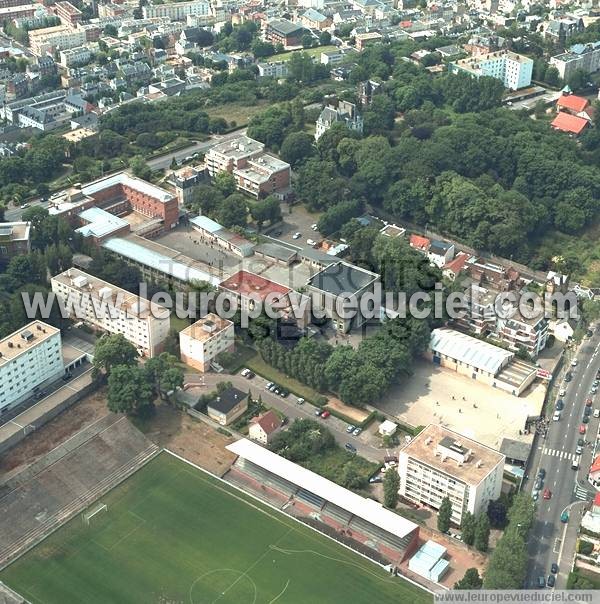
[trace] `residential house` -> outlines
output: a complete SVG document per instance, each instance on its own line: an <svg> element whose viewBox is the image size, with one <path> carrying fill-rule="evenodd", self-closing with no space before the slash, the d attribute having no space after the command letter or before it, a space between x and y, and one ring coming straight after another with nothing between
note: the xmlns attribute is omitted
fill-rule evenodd
<svg viewBox="0 0 600 604"><path fill-rule="evenodd" d="M409 244L412 248L422 252L427 253L431 245L431 240L425 237L415 234L411 234L409 238Z"/></svg>
<svg viewBox="0 0 600 604"><path fill-rule="evenodd" d="M361 114L359 113L355 104L347 101L333 99L324 107L319 116L316 123L315 139L317 140L335 123L343 123L348 129L363 134L363 119Z"/></svg>
<svg viewBox="0 0 600 604"><path fill-rule="evenodd" d="M557 112L562 111L581 118L591 121L591 118L589 110L590 106L588 99L572 94L567 94L563 93L558 99L556 103L556 108Z"/></svg>
<svg viewBox="0 0 600 604"><path fill-rule="evenodd" d="M240 417L248 409L248 394L241 391L234 387L229 387L218 394L216 398L207 405L207 415L221 425L224 426L228 425Z"/></svg>
<svg viewBox="0 0 600 604"><path fill-rule="evenodd" d="M273 436L281 429L282 422L278 415L272 410L270 410L265 413L257 417L251 419L249 429L249 438L265 445L269 444L272 440Z"/></svg>
<svg viewBox="0 0 600 604"><path fill-rule="evenodd" d="M27 222L6 222L0 224L0 263L7 264L10 259L15 256L28 254L31 250L30 243L30 231L31 223Z"/></svg>
<svg viewBox="0 0 600 604"><path fill-rule="evenodd" d="M454 258L455 246L452 244L437 240L432 240L428 250L427 251L427 256L430 262L439 268L443 268L446 264Z"/></svg>
<svg viewBox="0 0 600 604"><path fill-rule="evenodd" d="M576 44L570 47L568 51L555 56L551 57L549 63L557 69L562 80L567 81L574 72L580 70L588 74L596 72L600 67L600 41L584 44Z"/></svg>
<svg viewBox="0 0 600 604"><path fill-rule="evenodd" d="M312 8L308 8L300 17L300 22L307 28L311 29L324 30L330 27L333 19Z"/></svg>
<svg viewBox="0 0 600 604"><path fill-rule="evenodd" d="M561 111L560 110L550 125L555 130L557 130L572 135L576 137L583 133L583 132L590 124L589 120Z"/></svg>

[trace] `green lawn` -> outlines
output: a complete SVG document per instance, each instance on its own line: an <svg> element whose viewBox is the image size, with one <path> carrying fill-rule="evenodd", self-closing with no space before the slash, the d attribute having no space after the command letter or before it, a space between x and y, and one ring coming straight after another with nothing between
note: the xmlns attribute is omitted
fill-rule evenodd
<svg viewBox="0 0 600 604"><path fill-rule="evenodd" d="M405 602L416 604L432 602L429 594L397 578L393 578L373 564L287 517L266 507L164 452L124 483L100 500L108 505L108 511L97 515L87 527L78 516L0 574L0 579L34 604L178 603L267 604L277 601L287 604L328 603L379 604Z"/></svg>
<svg viewBox="0 0 600 604"><path fill-rule="evenodd" d="M269 61L285 61L289 60L294 53L300 52L304 52L313 57L320 57L321 52L327 52L332 51L337 49L337 47L333 45L326 46L322 46L314 48L306 49L302 49L290 51L274 55L269 58Z"/></svg>

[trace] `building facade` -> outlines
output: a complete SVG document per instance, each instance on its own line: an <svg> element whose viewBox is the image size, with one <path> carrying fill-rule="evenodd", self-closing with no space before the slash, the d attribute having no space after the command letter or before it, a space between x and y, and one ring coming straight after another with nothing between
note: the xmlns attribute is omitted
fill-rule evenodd
<svg viewBox="0 0 600 604"><path fill-rule="evenodd" d="M14 256L28 253L31 251L30 238L30 222L8 222L0 224L0 263L6 263Z"/></svg>
<svg viewBox="0 0 600 604"><path fill-rule="evenodd" d="M565 81L577 70L581 70L589 74L600 70L600 41L594 43L573 45L567 52L551 57L549 63L557 69L560 77Z"/></svg>
<svg viewBox="0 0 600 604"><path fill-rule="evenodd" d="M57 49L61 50L83 45L86 41L86 35L85 30L66 25L60 25L58 26L30 31L29 34L29 43L31 51L37 56L41 56L50 50Z"/></svg>
<svg viewBox="0 0 600 604"><path fill-rule="evenodd" d="M222 352L234 352L234 326L231 321L218 317L215 313L210 313L186 328L179 333L180 353L182 362L202 372L209 371L211 361Z"/></svg>
<svg viewBox="0 0 600 604"><path fill-rule="evenodd" d="M399 452L398 470L400 478L400 496L414 503L426 505L438 511L443 499L448 497L452 505L451 522L459 527L466 511L474 515L485 513L489 502L498 498L501 492L505 456L488 447L441 426L430 424Z"/></svg>
<svg viewBox="0 0 600 604"><path fill-rule="evenodd" d="M466 58L449 64L450 71L454 73L462 72L477 78L484 76L492 77L501 81L506 88L516 90L529 86L531 82L533 67L533 60L528 57L506 50L500 50L489 54Z"/></svg>
<svg viewBox="0 0 600 604"><path fill-rule="evenodd" d="M207 18L211 16L211 8L209 3L204 0L195 0L187 2L174 2L162 4L147 4L142 7L142 14L145 19L152 18L166 18L178 21L185 21L188 16L205 17Z"/></svg>
<svg viewBox="0 0 600 604"><path fill-rule="evenodd" d="M72 318L83 322L92 327L111 334L121 334L137 348L139 354L148 357L155 357L162 352L164 341L168 336L170 327L169 310L109 283L77 269L72 268L50 279L52 290L61 301Z"/></svg>
<svg viewBox="0 0 600 604"><path fill-rule="evenodd" d="M316 123L315 138L317 140L335 123L342 123L350 130L362 134L363 130L363 119L357 109L356 104L346 101L337 101L337 100L324 107L319 116Z"/></svg>
<svg viewBox="0 0 600 604"><path fill-rule="evenodd" d="M64 373L60 330L40 321L35 321L0 340L0 416L12 408L29 398L39 388L60 378Z"/></svg>

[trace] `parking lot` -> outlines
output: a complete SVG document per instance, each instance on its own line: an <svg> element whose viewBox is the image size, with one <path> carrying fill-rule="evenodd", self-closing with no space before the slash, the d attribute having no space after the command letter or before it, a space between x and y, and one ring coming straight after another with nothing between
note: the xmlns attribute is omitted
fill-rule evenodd
<svg viewBox="0 0 600 604"><path fill-rule="evenodd" d="M219 382L230 381L232 385L245 392L250 391L253 398L261 397L266 406L280 411L292 421L298 418L306 418L318 421L323 421L325 426L331 431L340 446L345 447L346 443L350 443L357 449L357 453L372 461L381 462L387 454L386 450L378 447L380 440L376 432L378 423L374 422L358 436L347 433L348 423L332 416L320 419L315 415L316 407L309 403L299 404L296 396L292 394L285 398L281 397L266 389L267 380L260 376L256 375L251 379L244 378L239 373L235 375L207 373L202 375L196 374L186 374L186 382L204 383L204 385L191 388L181 393L181 398L189 405L195 404L201 394L206 394L214 390Z"/></svg>
<svg viewBox="0 0 600 604"><path fill-rule="evenodd" d="M518 433L523 430L528 416L538 416L542 408L545 390L541 384L534 384L534 388L525 392L521 397L515 397L503 391L467 378L450 370L438 367L424 360L419 360L415 365L413 375L405 382L389 391L384 402L377 404L381 409L412 426L424 426L434 422L498 450L504 437L524 441L533 438Z"/></svg>

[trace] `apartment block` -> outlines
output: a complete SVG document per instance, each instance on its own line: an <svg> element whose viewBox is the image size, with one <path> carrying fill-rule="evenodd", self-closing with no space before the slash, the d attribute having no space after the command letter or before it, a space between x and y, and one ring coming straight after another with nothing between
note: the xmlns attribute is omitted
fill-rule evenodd
<svg viewBox="0 0 600 604"><path fill-rule="evenodd" d="M52 290L62 301L73 319L82 321L92 327L111 334L120 333L137 348L139 354L148 357L154 357L162 352L164 341L168 335L170 326L169 310L107 282L72 267L51 279Z"/></svg>
<svg viewBox="0 0 600 604"><path fill-rule="evenodd" d="M516 90L529 86L531 82L533 66L533 60L528 57L506 50L500 50L489 54L466 58L449 64L450 72L455 73L462 72L477 78L484 76L492 77L501 81L506 88Z"/></svg>
<svg viewBox="0 0 600 604"><path fill-rule="evenodd" d="M265 144L245 136L241 136L219 144L211 148L205 156L205 162L210 176L213 177L221 171L233 172L234 168L241 167L249 160L263 153Z"/></svg>
<svg viewBox="0 0 600 604"><path fill-rule="evenodd" d="M221 318L214 313L210 313L179 333L180 353L182 362L202 372L209 371L211 362L222 352L234 352L234 322Z"/></svg>
<svg viewBox="0 0 600 604"><path fill-rule="evenodd" d="M53 9L55 13L59 18L62 24L70 26L75 26L83 21L83 13L67 0L60 0L54 4Z"/></svg>
<svg viewBox="0 0 600 604"><path fill-rule="evenodd" d="M153 18L166 18L179 21L185 21L188 16L205 17L211 16L211 8L209 3L204 0L194 0L189 2L176 2L161 4L147 4L142 7L142 11L144 19Z"/></svg>
<svg viewBox="0 0 600 604"><path fill-rule="evenodd" d="M582 70L589 74L600 70L600 41L592 43L584 44L578 44L571 46L567 52L551 57L549 63L557 69L561 78L566 81L577 70Z"/></svg>
<svg viewBox="0 0 600 604"><path fill-rule="evenodd" d="M92 52L92 48L88 46L80 46L59 51L59 61L62 66L66 68L87 64L91 59L93 54Z"/></svg>
<svg viewBox="0 0 600 604"><path fill-rule="evenodd" d="M37 389L60 378L64 373L60 330L41 321L35 321L0 340L0 415L29 398Z"/></svg>
<svg viewBox="0 0 600 604"><path fill-rule="evenodd" d="M53 27L30 31L29 34L29 43L31 51L37 56L41 56L45 55L47 51L51 51L57 48L62 50L83 45L86 41L86 35L85 30L62 24L61 25Z"/></svg>
<svg viewBox="0 0 600 604"><path fill-rule="evenodd" d="M29 253L31 249L30 242L30 222L8 222L0 224L0 262L6 263L14 256Z"/></svg>
<svg viewBox="0 0 600 604"><path fill-rule="evenodd" d="M400 480L399 496L418 504L424 504L438 511L443 499L449 496L452 506L451 521L459 527L466 511L476 515L486 511L489 501L497 499L501 492L505 456L490 448L453 431L438 425L430 424L400 451L398 469Z"/></svg>
<svg viewBox="0 0 600 604"><path fill-rule="evenodd" d="M31 17L34 15L39 6L38 4L20 4L22 5L14 6L0 7L0 21L9 21Z"/></svg>
<svg viewBox="0 0 600 604"><path fill-rule="evenodd" d="M241 136L212 147L205 156L205 160L209 175L213 177L220 172L225 171L232 173L235 178L237 189L258 198L262 198L272 194L284 195L289 191L291 179L291 169L289 164L271 155L264 152L264 144L245 136Z"/></svg>

